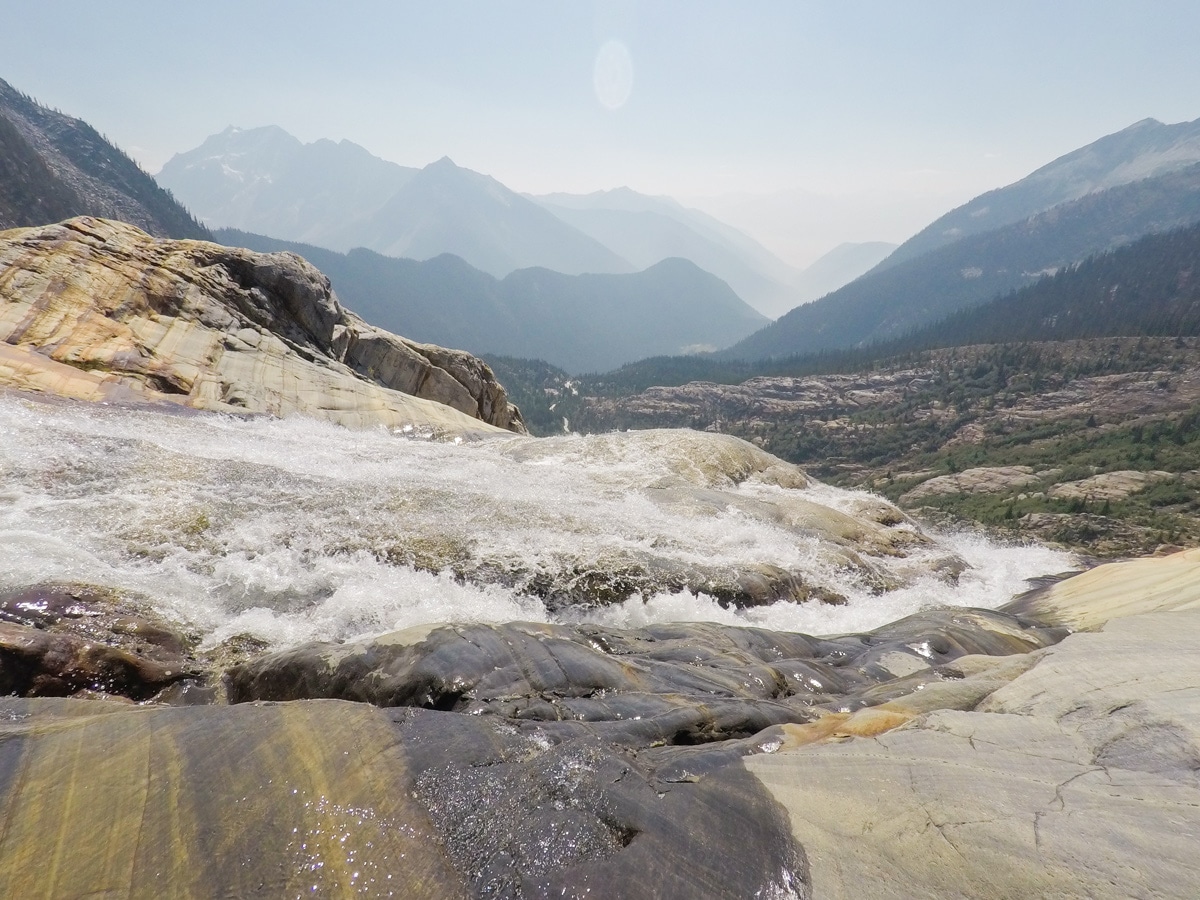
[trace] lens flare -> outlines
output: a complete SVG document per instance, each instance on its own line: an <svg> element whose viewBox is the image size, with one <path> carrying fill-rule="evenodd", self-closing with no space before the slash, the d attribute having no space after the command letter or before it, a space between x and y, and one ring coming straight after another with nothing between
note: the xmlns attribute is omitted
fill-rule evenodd
<svg viewBox="0 0 1200 900"><path fill-rule="evenodd" d="M632 92L634 75L632 59L628 47L620 40L609 40L600 47L595 60L593 72L593 84L596 96L601 105L610 110L617 110L626 104Z"/></svg>

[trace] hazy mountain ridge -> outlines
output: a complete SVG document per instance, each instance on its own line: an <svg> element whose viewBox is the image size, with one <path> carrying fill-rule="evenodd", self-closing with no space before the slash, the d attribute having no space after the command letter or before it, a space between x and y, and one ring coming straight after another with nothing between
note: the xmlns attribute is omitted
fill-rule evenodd
<svg viewBox="0 0 1200 900"><path fill-rule="evenodd" d="M879 267L821 300L798 308L736 346L723 351L723 355L751 360L826 351L896 338L965 307L975 305L1032 282L1044 274L1121 245L1148 233L1165 231L1200 221L1200 163L1184 169L1087 195L1018 223L958 241L889 267Z"/></svg>
<svg viewBox="0 0 1200 900"><path fill-rule="evenodd" d="M676 256L687 258L726 281L745 301L774 319L799 305L815 300L861 276L885 258L897 245L881 242L841 244L802 270L789 266L750 236L700 210L688 207L669 197L649 197L625 187L583 195L556 193L531 197L563 219L606 245L641 268L665 257Z"/></svg>
<svg viewBox="0 0 1200 900"><path fill-rule="evenodd" d="M625 187L585 194L517 195L492 177L456 166L446 157L418 170L392 164L347 141L304 144L276 126L250 129L230 128L166 163L158 177L192 204L211 224L347 252L361 246L389 256L428 259L448 252L499 278L520 268L543 267L568 274L634 272L671 257L686 258L730 284L737 294L767 316L775 317L835 287L827 271L815 288L806 274L786 264L753 238L699 210L689 208L668 197L649 197ZM877 259L845 271L845 281L859 275Z"/></svg>
<svg viewBox="0 0 1200 900"><path fill-rule="evenodd" d="M1200 162L1200 120L1169 125L1150 119L1144 119L1120 131L1106 136L1056 159L1013 184L987 192L942 216L900 246L879 268L888 268L960 239L1024 220L1057 205L1096 192L1164 174Z"/></svg>
<svg viewBox="0 0 1200 900"><path fill-rule="evenodd" d="M641 357L683 352L698 345L714 348L756 330L767 320L742 301L725 283L686 260L667 260L639 273L567 275L542 268L521 269L499 280L448 253L426 261L389 257L361 248L345 254L232 230L218 231L221 241L261 251L289 250L302 255L329 276L343 303L370 322L415 340L469 349L473 352L543 359L570 372L603 371Z"/></svg>
<svg viewBox="0 0 1200 900"><path fill-rule="evenodd" d="M819 258L799 273L793 284L796 293L802 302L811 302L848 284L868 272L895 251L898 245L889 242L874 241L842 243Z"/></svg>
<svg viewBox="0 0 1200 900"><path fill-rule="evenodd" d="M352 223L372 213L419 171L382 160L350 141L319 140L307 145L277 126L243 129L231 126L190 151L174 155L159 172L159 180L189 202L208 225L275 234L291 239L347 251L355 243L342 235Z"/></svg>
<svg viewBox="0 0 1200 900"><path fill-rule="evenodd" d="M450 252L499 278L520 267L543 266L572 274L587 272L631 272L635 268L615 253L489 177L457 166L447 157L416 170L377 158L355 143L323 140L305 144L274 125L250 129L231 128L210 137L199 147L173 157L159 173L160 180L197 209L208 223L346 252L361 246L387 255L426 259Z"/></svg>
<svg viewBox="0 0 1200 900"><path fill-rule="evenodd" d="M685 206L670 197L644 195L625 187L585 194L553 193L531 198L641 268L673 255L686 258L728 282L743 299L773 319L809 298L793 287L804 273L785 263L750 236L699 210Z"/></svg>
<svg viewBox="0 0 1200 900"><path fill-rule="evenodd" d="M127 221L157 236L180 238L208 238L208 231L132 160L85 122L42 106L0 79L0 228L46 224L77 215L90 215Z"/></svg>
<svg viewBox="0 0 1200 900"><path fill-rule="evenodd" d="M493 178L455 165L449 158L445 157L423 168L384 204L352 229L357 245L391 256L426 259L450 252L498 278L518 269L540 266L567 274L632 272L637 268L612 250L525 198L512 191Z"/></svg>

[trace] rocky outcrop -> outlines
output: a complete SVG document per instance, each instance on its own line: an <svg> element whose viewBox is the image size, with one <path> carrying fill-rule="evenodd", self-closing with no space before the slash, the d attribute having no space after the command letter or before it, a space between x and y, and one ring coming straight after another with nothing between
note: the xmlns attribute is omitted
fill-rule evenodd
<svg viewBox="0 0 1200 900"><path fill-rule="evenodd" d="M1167 557L1104 566L1013 603L1009 607L1102 631L1072 635L1056 646L1034 653L1022 666L965 680L976 688L948 704L949 697L916 697L917 716L896 716L884 727L908 721L907 727L873 736L786 750L792 736L805 745L813 737L800 726L789 733L779 754L748 757L744 764L788 810L793 834L807 852L813 896L842 897L1192 897L1200 877L1193 839L1200 827L1200 729L1195 686L1200 678L1200 550ZM844 735L873 733L838 723Z"/></svg>
<svg viewBox="0 0 1200 900"><path fill-rule="evenodd" d="M1158 482L1171 480L1174 476L1170 472L1160 471L1144 472L1140 471L1122 470L1095 475L1088 478L1057 485L1047 493L1051 498L1066 499L1079 499L1087 502L1123 500L1133 494L1143 490Z"/></svg>
<svg viewBox="0 0 1200 900"><path fill-rule="evenodd" d="M968 469L958 473L930 478L902 496L899 501L907 505L937 494L1009 493L1040 484L1042 478L1029 466L1005 466L1001 467L980 467Z"/></svg>
<svg viewBox="0 0 1200 900"><path fill-rule="evenodd" d="M102 889L117 896L237 896L718 897L1192 897L1200 875L1192 838L1200 827L1200 729L1195 686L1200 678L1200 550L1106 566L1031 593L999 612L936 609L866 634L820 638L714 625L667 625L629 631L587 626L429 626L355 644L302 647L234 668L229 680L236 697L337 695L372 701L249 702L184 709L50 698L0 700L0 880L16 896L74 896ZM5 608L44 623L55 614L22 600ZM1068 635L1054 622L1092 629Z"/></svg>
<svg viewBox="0 0 1200 900"><path fill-rule="evenodd" d="M203 242L155 240L132 226L107 220L77 218L58 225L0 232L0 385L76 398L179 404L205 410L280 415L303 414L347 425L418 426L454 433L500 429L523 432L520 415L484 363L466 353L413 343L370 326L340 306L325 276L294 254L259 254Z"/></svg>

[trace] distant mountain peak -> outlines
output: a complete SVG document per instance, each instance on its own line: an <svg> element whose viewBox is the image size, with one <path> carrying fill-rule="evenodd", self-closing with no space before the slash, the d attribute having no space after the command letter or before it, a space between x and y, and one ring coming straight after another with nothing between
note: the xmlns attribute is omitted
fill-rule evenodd
<svg viewBox="0 0 1200 900"><path fill-rule="evenodd" d="M879 268L887 268L967 237L993 230L1028 219L1060 204L1079 199L1090 194L1180 170L1200 161L1200 120L1166 125L1154 118L1145 118L1060 156L1012 184L985 193L941 217L904 243Z"/></svg>

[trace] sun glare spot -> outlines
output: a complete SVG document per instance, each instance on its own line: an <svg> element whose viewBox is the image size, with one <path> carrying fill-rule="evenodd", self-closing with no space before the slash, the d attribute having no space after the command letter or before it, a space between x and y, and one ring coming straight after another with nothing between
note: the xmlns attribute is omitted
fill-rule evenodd
<svg viewBox="0 0 1200 900"><path fill-rule="evenodd" d="M620 40L609 40L600 47L595 60L593 72L593 85L596 96L601 105L611 110L618 110L628 101L633 85L633 66L629 48Z"/></svg>

